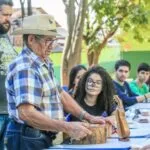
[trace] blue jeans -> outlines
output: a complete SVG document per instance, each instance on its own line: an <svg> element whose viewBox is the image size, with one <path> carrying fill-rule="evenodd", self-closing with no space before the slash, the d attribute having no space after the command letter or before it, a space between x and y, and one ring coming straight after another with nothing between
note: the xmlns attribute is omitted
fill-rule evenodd
<svg viewBox="0 0 150 150"><path fill-rule="evenodd" d="M18 123L14 121L11 120L8 125L4 141L6 146L7 150L40 150L48 148L51 146L52 146L52 141L55 137L55 134L50 132L44 132L40 130L36 129L33 128L27 125Z"/></svg>
<svg viewBox="0 0 150 150"><path fill-rule="evenodd" d="M0 150L4 150L4 136L5 134L8 121L8 115L6 114L0 114Z"/></svg>

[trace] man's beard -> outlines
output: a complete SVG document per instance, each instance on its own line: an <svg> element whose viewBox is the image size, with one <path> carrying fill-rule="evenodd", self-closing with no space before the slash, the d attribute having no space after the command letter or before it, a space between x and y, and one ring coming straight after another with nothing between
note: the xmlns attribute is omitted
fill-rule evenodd
<svg viewBox="0 0 150 150"><path fill-rule="evenodd" d="M6 34L9 30L11 25L9 21L6 22L6 23L0 24L0 34ZM7 24L7 27L6 25Z"/></svg>

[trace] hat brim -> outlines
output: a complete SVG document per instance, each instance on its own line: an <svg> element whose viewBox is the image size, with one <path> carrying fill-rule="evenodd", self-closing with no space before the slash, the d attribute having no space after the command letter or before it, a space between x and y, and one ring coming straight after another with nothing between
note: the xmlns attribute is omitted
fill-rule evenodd
<svg viewBox="0 0 150 150"><path fill-rule="evenodd" d="M46 30L34 29L27 29L19 28L15 30L10 34L15 35L20 35L29 34L42 35L57 36L61 35L56 32L50 30Z"/></svg>

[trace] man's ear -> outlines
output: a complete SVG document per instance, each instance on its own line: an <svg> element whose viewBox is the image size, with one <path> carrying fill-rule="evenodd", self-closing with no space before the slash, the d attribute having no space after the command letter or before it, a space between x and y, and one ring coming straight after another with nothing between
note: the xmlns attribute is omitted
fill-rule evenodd
<svg viewBox="0 0 150 150"><path fill-rule="evenodd" d="M28 43L30 47L35 41L35 36L33 35L29 35L28 38Z"/></svg>

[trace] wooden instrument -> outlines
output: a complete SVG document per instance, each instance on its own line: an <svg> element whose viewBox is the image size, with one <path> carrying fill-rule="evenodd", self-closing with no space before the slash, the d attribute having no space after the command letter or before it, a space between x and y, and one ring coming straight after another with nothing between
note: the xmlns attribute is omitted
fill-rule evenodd
<svg viewBox="0 0 150 150"><path fill-rule="evenodd" d="M130 135L130 130L128 124L126 120L124 108L121 100L118 96L115 95L114 98L118 105L118 108L116 110L116 116L117 128L117 132L120 139L128 139L128 138Z"/></svg>
<svg viewBox="0 0 150 150"><path fill-rule="evenodd" d="M107 129L106 125L102 126L104 125L94 124L90 124L90 129L92 132L92 134L87 136L84 138L80 140L72 140L71 143L74 144L99 144L106 143L107 135Z"/></svg>

